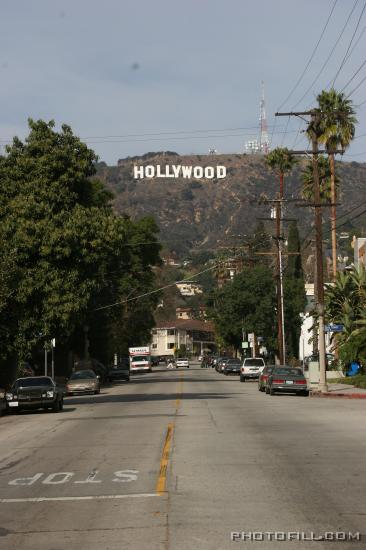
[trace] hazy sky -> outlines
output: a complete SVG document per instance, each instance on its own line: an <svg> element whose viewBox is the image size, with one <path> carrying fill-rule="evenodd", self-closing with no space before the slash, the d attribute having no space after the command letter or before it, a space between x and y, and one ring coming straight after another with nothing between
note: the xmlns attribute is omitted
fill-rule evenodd
<svg viewBox="0 0 366 550"><path fill-rule="evenodd" d="M308 62L334 4L333 0L188 0L16 0L1 0L0 12L0 145L16 134L23 138L27 131L27 118L55 119L57 125L65 122L97 152L102 160L114 165L118 158L158 150L172 150L181 153L206 153L212 146L220 152L243 152L245 141L256 136L259 115L260 81L265 82L268 121L271 135L275 112L293 88ZM301 82L282 110L307 108L320 90L332 81L345 55L366 0L338 0L320 45ZM336 88L341 89L353 75L366 58L366 9L350 48L351 54L336 80ZM293 147L300 123L293 119L286 128L287 119L278 119L273 135L273 146L282 144ZM366 161L366 139L360 136L351 146L347 160ZM356 7L332 56L313 86L311 85L335 44L355 2ZM366 103L358 109L358 136L366 132ZM357 105L366 100L366 79L351 97ZM345 90L349 94L366 75L366 63ZM306 146L301 133L295 148ZM296 106L301 97L310 86L308 95Z"/></svg>

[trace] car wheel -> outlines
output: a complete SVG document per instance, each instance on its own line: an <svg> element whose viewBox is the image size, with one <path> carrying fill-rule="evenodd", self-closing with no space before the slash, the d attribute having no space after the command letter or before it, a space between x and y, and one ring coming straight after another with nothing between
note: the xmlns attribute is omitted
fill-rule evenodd
<svg viewBox="0 0 366 550"><path fill-rule="evenodd" d="M63 397L60 402L60 411L64 410L63 409L63 405L64 405L63 401Z"/></svg>
<svg viewBox="0 0 366 550"><path fill-rule="evenodd" d="M275 395L275 390L272 388L270 388L269 393L271 396Z"/></svg>
<svg viewBox="0 0 366 550"><path fill-rule="evenodd" d="M245 382L246 381L245 377L240 376L240 382Z"/></svg>
<svg viewBox="0 0 366 550"><path fill-rule="evenodd" d="M94 394L100 394L100 389L96 390L95 389Z"/></svg>
<svg viewBox="0 0 366 550"><path fill-rule="evenodd" d="M307 390L303 390L305 391L301 392L301 395L308 397L309 395L309 391Z"/></svg>
<svg viewBox="0 0 366 550"><path fill-rule="evenodd" d="M56 413L60 412L61 408L60 405L60 401L58 400L57 399L52 407L52 411Z"/></svg>

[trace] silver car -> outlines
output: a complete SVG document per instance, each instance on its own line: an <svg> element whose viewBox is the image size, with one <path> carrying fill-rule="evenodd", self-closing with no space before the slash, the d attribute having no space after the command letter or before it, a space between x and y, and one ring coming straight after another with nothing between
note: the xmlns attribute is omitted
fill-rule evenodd
<svg viewBox="0 0 366 550"><path fill-rule="evenodd" d="M100 394L100 380L93 370L81 370L73 373L69 379L66 384L67 394L70 395L82 393L89 393Z"/></svg>

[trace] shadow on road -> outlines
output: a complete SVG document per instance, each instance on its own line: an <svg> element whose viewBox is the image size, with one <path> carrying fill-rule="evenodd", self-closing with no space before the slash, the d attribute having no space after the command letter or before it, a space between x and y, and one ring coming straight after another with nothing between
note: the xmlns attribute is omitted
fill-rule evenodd
<svg viewBox="0 0 366 550"><path fill-rule="evenodd" d="M148 394L142 393L119 395L102 394L83 398L77 397L73 397L65 398L64 402L65 406L72 405L77 405L103 403L115 403L138 402L169 401L174 401L178 395L175 391L169 394L163 394L159 393L155 394ZM185 393L179 396L181 400L199 400L203 399L207 400L212 399L227 399L234 395L233 393L228 394L212 393L206 392L208 393Z"/></svg>

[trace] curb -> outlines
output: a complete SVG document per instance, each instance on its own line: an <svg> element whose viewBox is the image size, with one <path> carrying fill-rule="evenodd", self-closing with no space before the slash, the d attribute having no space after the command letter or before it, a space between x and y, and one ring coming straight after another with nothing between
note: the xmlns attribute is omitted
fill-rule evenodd
<svg viewBox="0 0 366 550"><path fill-rule="evenodd" d="M331 392L321 393L317 392L315 393L311 393L311 397L328 398L328 397L333 398L337 398L356 399L366 399L366 393L342 393L340 392L336 393Z"/></svg>

